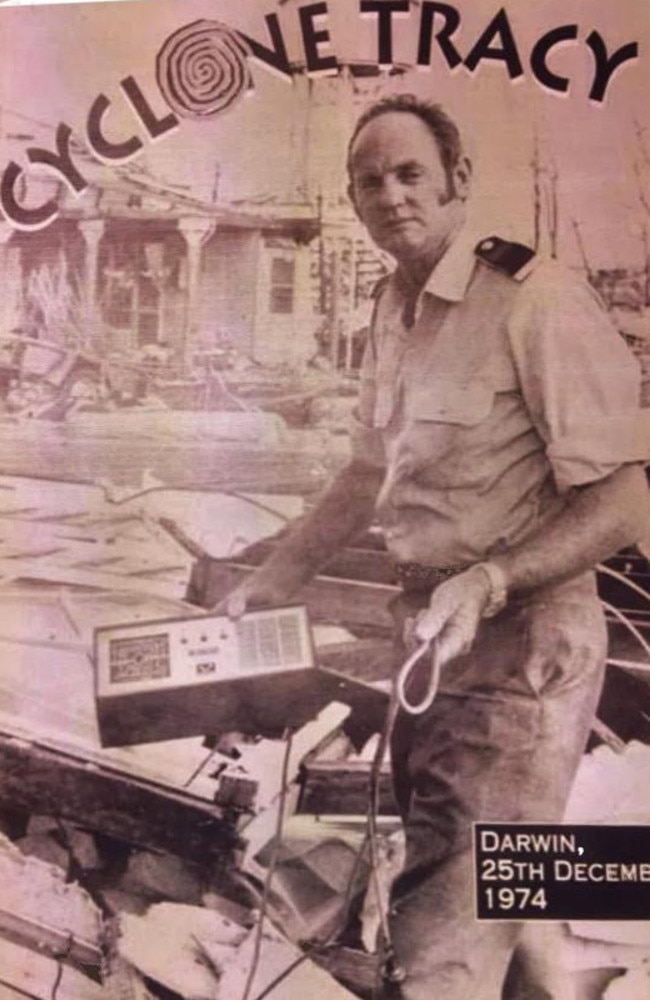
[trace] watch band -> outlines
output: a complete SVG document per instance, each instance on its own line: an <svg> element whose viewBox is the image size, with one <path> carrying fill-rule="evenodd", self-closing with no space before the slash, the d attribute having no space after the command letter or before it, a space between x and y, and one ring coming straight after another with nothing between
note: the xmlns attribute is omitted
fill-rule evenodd
<svg viewBox="0 0 650 1000"><path fill-rule="evenodd" d="M479 568L485 573L488 578L490 586L488 601L482 613L482 617L487 618L493 617L501 611L506 605L508 596L507 589L507 580L504 572L496 563L488 561L477 563L475 568Z"/></svg>

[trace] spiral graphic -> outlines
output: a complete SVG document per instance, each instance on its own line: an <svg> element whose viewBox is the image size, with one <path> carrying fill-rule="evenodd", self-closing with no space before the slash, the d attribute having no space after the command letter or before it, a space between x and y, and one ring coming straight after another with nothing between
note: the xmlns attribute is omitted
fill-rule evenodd
<svg viewBox="0 0 650 1000"><path fill-rule="evenodd" d="M227 26L216 21L201 19L186 25L169 36L158 53L156 64L157 81L165 99L173 111L182 117L197 119L216 116L228 110L252 85L247 58L250 54L249 46L243 37Z"/></svg>

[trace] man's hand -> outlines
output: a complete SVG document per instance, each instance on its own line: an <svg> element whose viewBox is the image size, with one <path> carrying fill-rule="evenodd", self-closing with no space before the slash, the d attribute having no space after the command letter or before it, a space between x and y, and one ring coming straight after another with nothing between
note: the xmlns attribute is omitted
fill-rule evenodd
<svg viewBox="0 0 650 1000"><path fill-rule="evenodd" d="M487 574L477 565L440 584L434 591L428 607L419 613L414 628L415 637L421 641L437 638L440 662L444 663L470 650L476 635L479 623L490 598L491 585Z"/></svg>
<svg viewBox="0 0 650 1000"><path fill-rule="evenodd" d="M214 615L224 614L231 618L239 618L248 610L257 608L281 606L290 602L293 593L272 580L262 569L252 573L217 603L213 610Z"/></svg>
<svg viewBox="0 0 650 1000"><path fill-rule="evenodd" d="M375 503L383 478L383 469L354 460L340 472L312 510L293 525L267 561L218 603L214 609L215 613L238 617L248 608L284 605L291 601L305 583L311 580L337 551L370 526L374 515Z"/></svg>

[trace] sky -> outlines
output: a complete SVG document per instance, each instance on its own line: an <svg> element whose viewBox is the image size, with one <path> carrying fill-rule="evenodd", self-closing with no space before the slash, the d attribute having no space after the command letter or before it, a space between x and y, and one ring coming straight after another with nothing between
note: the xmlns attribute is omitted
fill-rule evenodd
<svg viewBox="0 0 650 1000"><path fill-rule="evenodd" d="M532 237L532 158L535 135L547 175L556 174L560 213L560 253L571 263L580 262L576 225L593 266L626 266L643 260L642 225L650 220L640 203L635 161L640 163L641 190L650 194L650 116L647 99L650 81L650 8L638 0L505 0L504 5L524 71L522 79L511 81L502 62L483 61L472 74L463 64L452 72L435 49L430 71L413 70L401 77L384 77L384 90L411 90L445 105L459 120L475 165L474 215L481 228L525 240ZM113 101L105 122L112 137L132 134L136 122L118 86L124 76L133 75L158 112L167 110L155 78L156 55L171 33L197 19L219 20L264 42L267 38L263 14L276 10L292 60L305 62L298 10L305 0L149 0L21 6L12 0L0 8L0 51L12 53L0 66L0 150L3 170L8 154L1 135L38 134L30 119L53 126L64 120L81 136L89 108L100 91ZM327 202L345 190L343 161L346 139L360 106L374 95L368 90L352 101L348 83L339 77L286 82L253 64L254 91L219 117L194 122L184 118L176 131L146 145L138 161L157 177L185 186L203 198L211 198L217 173L221 200L270 197L292 199L322 191ZM328 18L316 26L330 31L330 45L320 45L323 53L334 51L340 60L377 59L377 30L375 21L359 17L358 0L328 0ZM640 58L620 67L602 105L587 99L595 60L584 39L597 29L611 51L633 40L640 44ZM556 49L551 67L571 80L568 94L552 93L534 80L529 63L533 45L546 31L566 24L577 24L579 39ZM453 41L465 57L499 9L498 0L455 0L460 25ZM414 2L409 17L393 23L394 60L414 63L422 5Z"/></svg>

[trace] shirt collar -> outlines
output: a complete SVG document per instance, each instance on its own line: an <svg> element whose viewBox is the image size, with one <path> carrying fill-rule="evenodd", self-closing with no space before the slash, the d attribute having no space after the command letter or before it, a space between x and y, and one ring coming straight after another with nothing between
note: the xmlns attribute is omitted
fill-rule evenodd
<svg viewBox="0 0 650 1000"><path fill-rule="evenodd" d="M459 302L463 301L473 274L476 263L475 250L478 240L477 234L464 225L433 270L422 290L450 302Z"/></svg>

